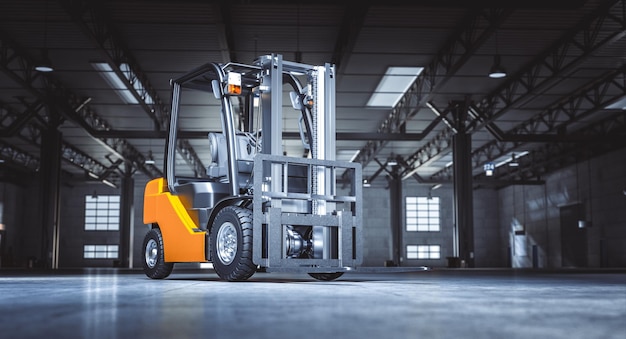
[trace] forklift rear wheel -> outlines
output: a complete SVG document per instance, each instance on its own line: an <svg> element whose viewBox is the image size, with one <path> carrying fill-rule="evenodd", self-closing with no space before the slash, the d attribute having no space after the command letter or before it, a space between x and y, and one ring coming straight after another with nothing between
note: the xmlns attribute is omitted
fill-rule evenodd
<svg viewBox="0 0 626 339"><path fill-rule="evenodd" d="M212 226L210 235L211 241L211 256L214 268L220 278L229 281L242 281L247 279L255 273L256 267L252 260L252 211L245 208L234 206L227 206L218 213Z"/></svg>
<svg viewBox="0 0 626 339"><path fill-rule="evenodd" d="M331 281L336 279L342 276L344 272L335 272L333 273L309 273L310 276L318 280L325 281Z"/></svg>
<svg viewBox="0 0 626 339"><path fill-rule="evenodd" d="M155 227L147 233L143 243L144 253L144 257L143 266L145 274L150 278L155 279L163 279L171 274L173 267L173 263L168 263L164 261L163 242L163 238L160 229Z"/></svg>

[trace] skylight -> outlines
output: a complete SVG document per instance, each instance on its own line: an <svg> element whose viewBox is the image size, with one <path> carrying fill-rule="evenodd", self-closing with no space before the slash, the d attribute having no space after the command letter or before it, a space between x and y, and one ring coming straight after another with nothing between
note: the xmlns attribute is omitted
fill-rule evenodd
<svg viewBox="0 0 626 339"><path fill-rule="evenodd" d="M422 72L423 67L389 67L381 80L376 89L370 98L367 104L368 107L378 107L393 108L410 87L412 83L416 80L418 75Z"/></svg>
<svg viewBox="0 0 626 339"><path fill-rule="evenodd" d="M99 73L109 85L127 104L139 104L138 100L134 97L133 93L129 90L127 88L123 81L119 78L109 64L104 62L92 62L91 64L93 68L97 70Z"/></svg>
<svg viewBox="0 0 626 339"><path fill-rule="evenodd" d="M607 106L606 105L606 109L617 109L626 110L626 96L624 96L622 97L613 103Z"/></svg>

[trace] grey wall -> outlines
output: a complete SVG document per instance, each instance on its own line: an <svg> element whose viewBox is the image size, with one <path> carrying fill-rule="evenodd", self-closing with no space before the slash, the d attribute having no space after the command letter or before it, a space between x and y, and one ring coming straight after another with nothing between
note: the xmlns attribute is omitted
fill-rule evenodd
<svg viewBox="0 0 626 339"><path fill-rule="evenodd" d="M535 246L537 266L552 268L572 266L562 257L563 251L561 240L562 227L573 227L561 224L561 208L573 207L579 211L581 218L592 221L593 226L582 231L584 244L580 248L587 262L587 267L626 267L626 197L623 192L626 186L626 150L621 150L579 163L545 177L546 184L541 186L511 186L499 191L501 240L511 251L511 262L513 267L533 267L533 246ZM513 230L516 219L520 230L516 236ZM501 255L507 256L507 249L501 248Z"/></svg>
<svg viewBox="0 0 626 339"><path fill-rule="evenodd" d="M86 195L120 195L120 189L113 188L99 183L63 187L63 197L61 211L61 225L59 267L113 267L116 260L112 259L83 259L83 244L120 244L120 231L84 231L84 203ZM143 193L147 178L138 174L135 178L134 203L134 210L132 230L132 267L141 267L141 249L144 236L148 229L143 223Z"/></svg>
<svg viewBox="0 0 626 339"><path fill-rule="evenodd" d="M392 259L391 246L391 231L389 201L389 191L382 186L380 187L377 186L363 189L363 218L364 222L363 229L363 236L364 240L363 249L363 266L383 266L385 261Z"/></svg>
<svg viewBox="0 0 626 339"><path fill-rule="evenodd" d="M533 186L511 186L498 190L484 188L475 190L473 199L475 259L475 267L521 267L558 268L564 266L562 240L561 209L579 205L581 217L592 221L593 227L584 230L584 255L587 267L626 267L626 197L623 192L626 184L626 149L573 165L545 177L545 185ZM0 266L27 267L30 258L41 259L42 230L39 209L38 184L36 179L20 184L0 182L0 222L4 225ZM61 210L60 267L113 267L113 260L82 260L83 244L119 244L119 231L84 232L84 196L94 194L119 194L120 190L97 184L65 184L61 186ZM442 267L447 266L446 256L453 256L452 242L454 232L453 209L453 190L449 183L431 193L441 198L441 232L405 232L404 209L400 218L403 241L401 252L403 266L419 266ZM364 266L381 266L392 259L390 215L390 196L384 178L369 188L364 188ZM141 246L148 227L143 224L143 192L147 178L139 174L135 177L133 242L133 267L140 268L142 261ZM441 244L441 258L437 260L405 260L405 248L407 244ZM408 180L403 183L403 196L427 196L430 186Z"/></svg>
<svg viewBox="0 0 626 339"><path fill-rule="evenodd" d="M38 243L40 239L30 236L23 225L22 220L26 198L24 188L12 183L0 183L0 222L3 226L2 235L2 247L0 250L0 264L2 267L11 266L25 266L27 263L25 259L30 256L39 255L37 246L33 242Z"/></svg>

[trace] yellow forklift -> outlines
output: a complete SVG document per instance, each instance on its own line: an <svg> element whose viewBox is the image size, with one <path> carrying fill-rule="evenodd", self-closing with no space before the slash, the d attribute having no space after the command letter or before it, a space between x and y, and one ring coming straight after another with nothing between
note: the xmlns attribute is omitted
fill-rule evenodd
<svg viewBox="0 0 626 339"><path fill-rule="evenodd" d="M174 263L211 262L215 271L221 279L232 281L246 280L258 270L270 272L303 272L319 280L333 280L362 263L362 176L360 164L335 160L335 71L333 65L316 66L282 60L282 55L274 54L259 57L252 65L233 63L208 63L172 81L172 105L166 146L165 177L152 180L146 185L144 199L144 223L151 225L143 244L145 274L152 279L167 278L172 271ZM190 170L177 149L184 136L181 131L195 131L205 127L197 123L220 118L222 132L209 132L206 139L194 140L191 146L202 159L207 159L206 171ZM303 157L288 157L283 154L283 134L292 133L301 139ZM283 107L295 115L289 118L297 121L298 130L289 132L284 129ZM220 115L198 110L199 103L219 107Z"/></svg>

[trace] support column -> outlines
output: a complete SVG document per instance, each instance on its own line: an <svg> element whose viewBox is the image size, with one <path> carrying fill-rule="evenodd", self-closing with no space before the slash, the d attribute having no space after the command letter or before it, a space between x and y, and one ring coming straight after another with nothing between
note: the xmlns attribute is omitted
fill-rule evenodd
<svg viewBox="0 0 626 339"><path fill-rule="evenodd" d="M41 250L40 259L44 268L58 269L59 259L60 208L60 182L61 164L62 134L58 129L61 120L56 116L55 112L49 112L50 122L49 127L42 132L40 151L40 166L39 170L40 178L40 191L41 235Z"/></svg>
<svg viewBox="0 0 626 339"><path fill-rule="evenodd" d="M452 137L453 159L454 184L455 248L454 256L458 256L460 260L465 261L467 267L474 267L474 244L473 211L473 181L471 157L471 134L467 133L466 122L467 118L468 106L466 102L458 102L453 109L453 115L455 126L457 133Z"/></svg>
<svg viewBox="0 0 626 339"><path fill-rule="evenodd" d="M134 222L134 183L132 165L127 163L121 182L120 217L120 234L119 251L120 267L127 268L133 268L133 254Z"/></svg>
<svg viewBox="0 0 626 339"><path fill-rule="evenodd" d="M394 264L401 267L402 239L402 232L403 230L401 217L403 213L402 196L402 181L398 171L397 166L394 166L392 174L388 177L390 200L390 217L392 241L392 257Z"/></svg>

